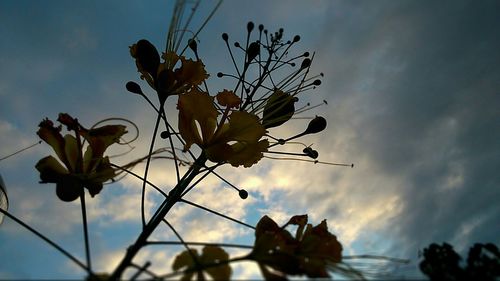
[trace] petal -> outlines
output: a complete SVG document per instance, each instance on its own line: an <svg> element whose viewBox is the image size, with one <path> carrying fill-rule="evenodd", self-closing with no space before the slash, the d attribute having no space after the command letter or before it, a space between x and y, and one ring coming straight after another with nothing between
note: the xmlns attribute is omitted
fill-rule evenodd
<svg viewBox="0 0 500 281"><path fill-rule="evenodd" d="M81 157L81 152L78 148L77 139L73 136L68 134L64 136L64 138L65 144L64 149L67 160L69 165L68 168L71 172L75 172L77 169L78 161L78 157Z"/></svg>
<svg viewBox="0 0 500 281"><path fill-rule="evenodd" d="M220 92L216 95L217 101L220 105L229 107L230 108L237 108L242 102L242 101L233 91L225 90L221 92Z"/></svg>
<svg viewBox="0 0 500 281"><path fill-rule="evenodd" d="M190 59L186 59L183 57L181 57L182 64L180 68L175 71L176 76L178 80L182 82L183 84L187 84L192 86L196 86L201 84L209 76L205 70L204 65L201 60L194 61Z"/></svg>
<svg viewBox="0 0 500 281"><path fill-rule="evenodd" d="M229 260L229 254L221 248L216 246L205 246L202 251L200 262L203 264L207 264L222 263L220 266L207 267L204 271L214 279L212 280L230 280L230 275L231 277L232 270L228 263L224 263L224 262Z"/></svg>
<svg viewBox="0 0 500 281"><path fill-rule="evenodd" d="M262 140L256 143L237 143L232 145L233 152L231 156L229 157L228 161L232 166L237 167L241 165L245 167L250 167L258 162L263 156L263 152L266 152L269 146L269 142L266 140Z"/></svg>
<svg viewBox="0 0 500 281"><path fill-rule="evenodd" d="M229 117L229 129L226 134L226 138L233 141L252 142L257 142L260 138L266 134L265 128L260 124L259 119L256 115L247 112L241 111L234 111Z"/></svg>
<svg viewBox="0 0 500 281"><path fill-rule="evenodd" d="M38 161L35 167L40 173L40 178L42 183L55 183L59 181L62 176L68 174L68 172L55 158L51 156L47 156Z"/></svg>
<svg viewBox="0 0 500 281"><path fill-rule="evenodd" d="M65 142L63 137L60 132L62 127L54 127L53 122L45 118L39 125L39 130L37 131L37 135L54 149L59 159L67 166L69 166L64 150Z"/></svg>
<svg viewBox="0 0 500 281"><path fill-rule="evenodd" d="M93 158L101 158L104 152L111 144L119 142L119 139L126 133L127 133L125 125L107 125L100 127L81 131L81 135L87 140L92 148Z"/></svg>
<svg viewBox="0 0 500 281"><path fill-rule="evenodd" d="M184 149L187 150L194 143L195 143L201 146L210 140L214 133L217 123L217 119L218 113L213 103L213 98L206 93L194 89L187 93L180 95L178 100L179 118L179 132L186 143ZM197 122L201 130L201 137L197 127Z"/></svg>

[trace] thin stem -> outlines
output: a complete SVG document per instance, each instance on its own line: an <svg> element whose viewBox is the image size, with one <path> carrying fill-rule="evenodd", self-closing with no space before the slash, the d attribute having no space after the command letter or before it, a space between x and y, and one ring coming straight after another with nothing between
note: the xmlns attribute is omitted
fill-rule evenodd
<svg viewBox="0 0 500 281"><path fill-rule="evenodd" d="M89 270L91 270L92 266L91 265L91 260L89 242L88 231L87 218L86 211L85 196L85 192L82 188L82 191L80 197L81 205L82 217L83 223L82 221L84 234L85 247L86 259Z"/></svg>
<svg viewBox="0 0 500 281"><path fill-rule="evenodd" d="M188 187L190 183L198 174L200 169L204 166L207 159L205 155L201 154L187 172L170 193L169 197L165 199L156 212L151 218L138 237L135 243L128 248L126 254L114 271L108 280L120 280L121 277L126 268L130 266L134 257L147 242L147 240L172 207L180 200L180 197L184 190Z"/></svg>
<svg viewBox="0 0 500 281"><path fill-rule="evenodd" d="M147 245L184 245L182 244L197 246L212 246L225 247L252 249L253 247L254 246L237 244L223 243L218 243L198 242L189 242L183 241L185 242L173 241L149 241L148 240Z"/></svg>
<svg viewBox="0 0 500 281"><path fill-rule="evenodd" d="M185 203L199 208L214 214L222 217L229 220L245 226L250 228L255 229L255 227L248 224L235 219L208 208L195 203L184 199L180 199L179 201Z"/></svg>
<svg viewBox="0 0 500 281"><path fill-rule="evenodd" d="M35 229L25 223L11 214L6 210L0 208L0 212L11 219L15 222L27 229L60 252L71 260L87 272L92 275L93 274L89 268L79 260L75 257L65 250L60 246L45 236Z"/></svg>
<svg viewBox="0 0 500 281"><path fill-rule="evenodd" d="M163 105L161 105L158 114L154 129L150 146L147 159L146 164L143 180L141 196L141 216L142 224L143 228L144 228L146 224L145 213L145 197L146 187L145 189L149 168L149 167L151 160L152 153L154 146L155 141L159 126L163 109Z"/></svg>

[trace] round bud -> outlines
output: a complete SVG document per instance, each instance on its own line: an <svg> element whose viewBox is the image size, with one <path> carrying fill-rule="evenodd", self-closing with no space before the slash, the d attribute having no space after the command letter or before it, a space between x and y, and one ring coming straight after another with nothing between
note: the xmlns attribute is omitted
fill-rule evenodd
<svg viewBox="0 0 500 281"><path fill-rule="evenodd" d="M248 196L248 192L246 190L242 189L239 190L239 195L241 199L246 199Z"/></svg>
<svg viewBox="0 0 500 281"><path fill-rule="evenodd" d="M306 57L307 57L311 54L308 52L304 52L303 56Z"/></svg>
<svg viewBox="0 0 500 281"><path fill-rule="evenodd" d="M301 36L298 35L294 36L293 41L293 42L297 42L300 41L300 37Z"/></svg>
<svg viewBox="0 0 500 281"><path fill-rule="evenodd" d="M254 28L254 23L250 21L249 23L248 21L247 27L247 31L250 33Z"/></svg>
<svg viewBox="0 0 500 281"><path fill-rule="evenodd" d="M235 47L239 48L240 46L239 42L235 42L234 45Z"/></svg>
<svg viewBox="0 0 500 281"><path fill-rule="evenodd" d="M222 39L225 41L228 41L228 34L227 33L223 33L222 35Z"/></svg>
<svg viewBox="0 0 500 281"><path fill-rule="evenodd" d="M143 95L143 93L141 87L136 83L132 81L130 81L126 83L126 89L130 92L136 94Z"/></svg>
<svg viewBox="0 0 500 281"><path fill-rule="evenodd" d="M260 32L262 32L264 28L263 24L259 24L258 28Z"/></svg>
<svg viewBox="0 0 500 281"><path fill-rule="evenodd" d="M197 44L196 40L192 39L189 39L188 44L188 46L192 49L194 53L197 53Z"/></svg>
<svg viewBox="0 0 500 281"><path fill-rule="evenodd" d="M217 74L218 75L216 76L220 78L224 76L225 75L221 72L218 72Z"/></svg>
<svg viewBox="0 0 500 281"><path fill-rule="evenodd" d="M313 85L317 86L321 85L321 80L317 79L318 80L313 81Z"/></svg>
<svg viewBox="0 0 500 281"><path fill-rule="evenodd" d="M170 133L166 131L162 131L160 134L160 136L162 139L166 139L169 138L170 134Z"/></svg>
<svg viewBox="0 0 500 281"><path fill-rule="evenodd" d="M307 58L303 60L301 65L301 69L303 69L308 68L311 64L311 60Z"/></svg>
<svg viewBox="0 0 500 281"><path fill-rule="evenodd" d="M252 42L248 47L247 52L247 62L251 62L254 58L258 56L260 52L260 44L256 42Z"/></svg>

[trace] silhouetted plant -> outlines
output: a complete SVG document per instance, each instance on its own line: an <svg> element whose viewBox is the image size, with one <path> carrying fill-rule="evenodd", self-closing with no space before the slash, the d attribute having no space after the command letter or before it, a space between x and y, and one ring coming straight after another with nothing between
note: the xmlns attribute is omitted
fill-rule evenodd
<svg viewBox="0 0 500 281"><path fill-rule="evenodd" d="M500 279L500 253L497 247L493 243L483 244L477 243L470 248L465 266L461 265L462 258L456 253L451 245L444 243L441 246L433 243L423 251L424 260L420 264L420 270L432 280L447 280L451 281L462 280L482 280L487 281Z"/></svg>
<svg viewBox="0 0 500 281"><path fill-rule="evenodd" d="M195 188L207 175L213 174L238 191L239 196L244 200L249 196L248 192L230 183L216 172L217 167L228 164L236 168L253 166L265 157L272 159L290 159L350 167L354 165L317 161L319 153L311 147L296 141L301 136L322 132L327 126L326 118L318 116L312 117L306 129L291 136L273 136L272 129L287 124L300 114L318 106L307 103L300 107L296 107L303 95L320 85L323 74L310 76L310 69L315 55L307 52L292 56L292 47L301 39L297 34L287 41L283 28L271 33L260 24L257 28L251 21L247 25L244 43L230 41L228 33L221 34L236 74L218 72L216 77L233 79L234 87L213 92L207 87L206 80L209 76L200 57L197 36L220 4L220 1L198 31L186 39L188 27L200 1L194 2L194 8L188 9L188 1L177 1L168 32L166 50L160 53L154 45L144 38L130 46L130 53L136 64L140 77L151 88L145 92L137 82L126 82L126 90L144 99L157 115L148 154L125 165L114 165L105 153L110 145L129 144L122 137L127 134L127 126L119 124L101 125L110 122L124 122L138 130L134 123L125 119L105 119L88 128L66 112L58 115L57 124L47 118L39 124L38 136L53 148L56 155L42 158L36 165L42 183L55 183L57 198L67 202L80 199L86 257L86 262L81 261L49 239L2 208L1 212L20 224L56 248L88 273L88 280L119 280L127 269L135 269L132 279L144 274L154 279L166 279L182 276L182 280L203 279L207 275L216 280L231 279L231 263L247 260L257 262L265 279L284 279L291 275L303 275L313 278L329 277L331 271L355 278L363 278L363 274L343 262L342 247L336 236L328 231L326 219L316 226L309 224L307 215L294 216L282 227L265 215L255 227L185 199L185 195ZM142 230L112 273L95 273L92 267L88 233L85 198L87 192L93 197L99 195L105 183L114 183L127 174L142 180L141 207ZM184 241L168 220L167 215L174 205L180 201L253 229L255 233L254 245L235 245ZM146 270L152 264L137 265L132 261L143 247L155 244L182 245L186 248L174 260L171 274L162 275ZM152 160L170 158L175 168L176 185L168 191L148 181L149 168ZM151 188L164 197L162 203L156 206L151 217L146 217L144 198ZM152 241L149 236L164 222L180 241ZM457 258L446 250L436 258L450 268L461 270L455 264ZM169 103L177 103L177 125L168 119L164 106ZM249 248L249 253L240 257L230 257L223 247ZM276 146L303 145L302 152L292 153L276 150ZM145 169L142 176L132 171L135 166L145 161ZM166 147L154 149L158 136L165 141ZM286 228L291 225L297 228L294 236ZM156 99L149 99L148 91L153 91ZM482 263L473 263L477 268L488 262L481 259ZM192 246L204 246L200 252ZM191 52L194 56L189 58L186 52ZM384 257L364 256L375 259ZM63 135L63 127L69 132Z"/></svg>

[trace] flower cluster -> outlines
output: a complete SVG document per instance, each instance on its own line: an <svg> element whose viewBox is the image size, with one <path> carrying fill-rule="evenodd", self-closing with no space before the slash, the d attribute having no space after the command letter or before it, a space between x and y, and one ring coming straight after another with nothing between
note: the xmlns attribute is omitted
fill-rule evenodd
<svg viewBox="0 0 500 281"><path fill-rule="evenodd" d="M222 90L212 97L204 81L208 76L198 55L198 48L195 39L190 39L188 45L196 56L196 60L188 59L168 49L161 57L156 48L147 40L140 40L129 48L141 75L156 92L160 101L160 112L168 96L178 95L178 132L182 139L184 151L188 151L194 143L201 148L207 159L215 163L228 163L236 167L240 166L249 167L258 162L267 153L283 153L269 150L273 146L283 144L301 136L322 131L326 126L326 120L321 117L314 118L306 131L291 137L283 138L276 138L269 134L269 129L280 126L292 119L294 115L306 111L310 104L296 110L295 104L299 101L300 94L321 84L321 80L308 76L312 60L307 52L292 58L287 57L291 47L301 39L294 35L293 40L285 41L283 37L283 28L271 35L261 24L258 28L258 39L250 43L251 35L254 29L254 24L250 22L247 26L248 35L245 47L235 41L234 46L244 52L242 67L235 65L237 76L218 72L217 77L231 77L236 80L236 87ZM302 153L293 153L294 156L318 157L318 152L309 147L305 147ZM128 81L127 90L146 97L137 83ZM229 36L224 33L222 37L226 43L233 62L237 61L229 45ZM292 67L291 73L283 71ZM300 66L295 62L302 58Z"/></svg>
<svg viewBox="0 0 500 281"><path fill-rule="evenodd" d="M52 156L45 157L38 161L35 167L40 173L40 178L42 183L56 183L56 193L59 198L64 201L73 201L82 195L83 188L87 188L91 196L94 196L100 192L104 182L113 179L116 175L115 169L110 165L109 158L104 155L105 150L112 144L119 142L120 137L127 132L125 126L121 125L108 125L96 128L86 129L79 123L77 119L70 116L69 114L61 113L57 120L62 124L56 127L52 121L48 119L43 120L39 125L38 136L53 148L59 160ZM68 131L73 131L74 135L69 134L61 135L62 125L65 125ZM89 142L84 153L83 151L84 145L84 141Z"/></svg>

